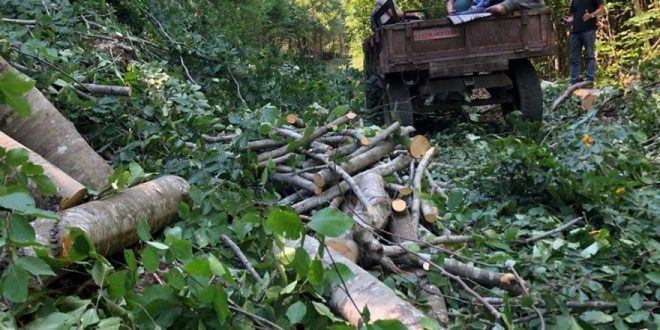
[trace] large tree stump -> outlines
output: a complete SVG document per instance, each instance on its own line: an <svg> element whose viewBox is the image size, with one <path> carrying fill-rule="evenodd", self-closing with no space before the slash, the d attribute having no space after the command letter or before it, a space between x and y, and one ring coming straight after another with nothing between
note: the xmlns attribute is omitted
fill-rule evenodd
<svg viewBox="0 0 660 330"><path fill-rule="evenodd" d="M7 105L0 105L0 130L30 149L39 154L51 163L84 185L95 188L99 188L106 184L107 178L111 173L112 169L103 158L94 151L77 131L73 124L61 115L57 109L34 87L26 96L31 109L32 115L28 118L22 117ZM9 70L16 71L0 56L0 76Z"/></svg>

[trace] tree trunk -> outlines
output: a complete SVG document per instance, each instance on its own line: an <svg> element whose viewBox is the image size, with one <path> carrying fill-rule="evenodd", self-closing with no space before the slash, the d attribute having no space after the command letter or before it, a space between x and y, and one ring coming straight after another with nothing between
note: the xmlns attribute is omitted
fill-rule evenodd
<svg viewBox="0 0 660 330"><path fill-rule="evenodd" d="M75 180L58 168L54 166L42 157L31 150L25 147L5 134L0 131L0 146L8 150L18 148L25 148L29 153L29 161L42 167L46 176L51 179L51 180L57 188L60 199L58 205L61 210L77 205L87 194L87 189L81 184Z"/></svg>
<svg viewBox="0 0 660 330"><path fill-rule="evenodd" d="M68 228L79 228L84 230L100 255L108 255L117 252L138 241L136 227L139 221L144 219L148 222L151 232L156 232L177 220L178 205L186 198L190 186L183 178L176 176L165 176L128 189L106 198L88 203L59 212L60 222L38 219L33 222L38 242L52 245L52 251L55 256L66 257L72 240L68 237Z"/></svg>
<svg viewBox="0 0 660 330"><path fill-rule="evenodd" d="M58 110L34 87L26 96L31 109L32 115L28 118L23 118L7 105L0 105L0 130L30 149L41 155L51 163L84 185L95 188L99 188L105 185L108 177L111 173L112 169L101 156L94 151L77 131L72 123L62 116ZM0 57L0 75L9 70L16 70Z"/></svg>
<svg viewBox="0 0 660 330"><path fill-rule="evenodd" d="M344 279L348 293L345 292L342 283L331 286L331 296L328 304L332 309L354 326L358 326L362 318L361 313L365 306L369 309L371 322L379 320L394 319L401 321L409 329L422 329L421 323L424 314L394 293L391 289L360 267L335 251L326 248L322 261L328 271L334 271L333 263L342 263L356 275L350 279ZM304 242L304 248L312 258L317 256L319 245L318 241L312 237L306 236ZM299 241L288 241L287 245L294 248L299 246Z"/></svg>

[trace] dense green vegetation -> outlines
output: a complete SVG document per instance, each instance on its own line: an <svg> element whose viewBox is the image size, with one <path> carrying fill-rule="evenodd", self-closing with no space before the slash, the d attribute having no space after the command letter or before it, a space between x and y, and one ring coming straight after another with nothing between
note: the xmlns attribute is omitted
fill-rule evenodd
<svg viewBox="0 0 660 330"><path fill-rule="evenodd" d="M343 58L330 63L320 61L324 54L349 52L359 64L360 40L369 33L368 16L374 1L240 0L163 1L151 0L29 0L0 0L0 17L36 19L35 27L0 22L0 56L26 68L33 82L22 77L0 76L0 100L25 113L19 96L35 84L116 168L110 187L117 189L163 174L180 174L192 184L190 205L182 204L179 210L181 221L156 238L142 231L142 243L108 259L81 248L81 258L68 267L74 275L47 282L63 263L44 255L29 257L16 255L17 247L34 245L34 233L28 223L36 217L55 217L54 213L38 210L26 189L29 181L36 182L41 194L52 194L52 186L22 152L0 152L0 204L5 222L0 238L4 260L10 260L1 277L0 324L2 328L230 328L234 329L273 328L273 322L283 328L347 328L325 305L329 286L350 275L340 269L325 269L302 250L296 251L296 261L283 267L273 255L283 236L276 219L298 216L275 205L280 197L255 164L257 155L240 149L250 139L268 134L268 124L280 123L284 114L296 112L312 124L322 122L335 111L352 110L368 120L373 117L363 106L361 74ZM515 268L529 282L531 295L516 299L504 296L503 321L498 324L467 294L433 270L428 279L441 289L450 309L448 328L539 328L534 307L542 311L547 325L558 329L627 328L654 328L660 325L658 310L644 308L643 303L660 300L660 187L658 49L660 7L647 1L612 1L599 36L599 85L606 87L594 110L583 112L575 100L568 100L547 117L540 131L518 120L515 112L505 122L496 114L472 116L477 122L454 122L432 137L441 152L432 174L447 184L448 196L431 196L443 215L435 230L475 236L473 243L452 245L433 255L438 262L451 255L495 269ZM75 92L79 81L131 86L134 95L129 98L110 96L90 100ZM559 30L559 55L535 64L547 79L565 81L567 67L566 36ZM414 276L373 271L402 296L424 308ZM238 242L264 280L257 283L222 243L223 233ZM524 240L579 216L582 220L565 233L527 244ZM221 131L241 133L229 144L207 144L199 136ZM443 1L399 1L402 7L431 7L433 15L442 15ZM603 301L616 303L612 309L570 308L566 302ZM568 0L549 0L558 17L567 8ZM565 85L545 90L548 107ZM382 322L368 328L398 329L396 322ZM27 291L29 283L48 283L47 289ZM502 291L478 289L485 296L502 297ZM314 233L304 225L297 233Z"/></svg>

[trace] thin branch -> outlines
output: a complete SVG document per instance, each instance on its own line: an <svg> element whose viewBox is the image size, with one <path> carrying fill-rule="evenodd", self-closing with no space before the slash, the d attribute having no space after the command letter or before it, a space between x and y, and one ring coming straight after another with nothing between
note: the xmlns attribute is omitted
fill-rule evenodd
<svg viewBox="0 0 660 330"><path fill-rule="evenodd" d="M280 330L284 330L285 329L267 319L247 311L241 308L234 302L230 299L229 300L229 304L230 302L229 309L230 309L234 311L245 315L252 318L256 321L260 323L262 323L262 322L267 324L273 328Z"/></svg>
<svg viewBox="0 0 660 330"><path fill-rule="evenodd" d="M242 263L246 268L251 275L259 282L263 282L263 279L254 268L247 258L238 246L227 236L223 234L221 238L225 244L229 246L238 257Z"/></svg>
<svg viewBox="0 0 660 330"><path fill-rule="evenodd" d="M514 275L516 279L516 280L522 288L525 294L526 295L530 295L530 293L525 283L520 276L513 266L508 267ZM539 309L537 307L535 303L531 305L533 306L532 307L537 314L541 323L541 330L546 330L546 324L543 315Z"/></svg>
<svg viewBox="0 0 660 330"><path fill-rule="evenodd" d="M195 84L199 85L196 81L191 75L181 55L179 55L180 62L184 70L185 74L190 81Z"/></svg>
<svg viewBox="0 0 660 330"><path fill-rule="evenodd" d="M527 244L533 243L540 240L553 235L557 233L562 232L583 219L581 216L570 221L565 223L558 227L552 230L546 232L542 234L528 239L524 241Z"/></svg>

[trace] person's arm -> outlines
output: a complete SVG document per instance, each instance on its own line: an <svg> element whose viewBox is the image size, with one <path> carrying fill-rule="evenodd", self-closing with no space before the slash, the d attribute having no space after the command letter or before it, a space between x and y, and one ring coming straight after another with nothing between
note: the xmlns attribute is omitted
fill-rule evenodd
<svg viewBox="0 0 660 330"><path fill-rule="evenodd" d="M594 12L590 13L588 11L583 15L583 19L585 22L591 19L592 19L596 18L605 14L605 8L604 3L601 2L597 9Z"/></svg>
<svg viewBox="0 0 660 330"><path fill-rule="evenodd" d="M452 13L454 11L453 6L453 0L448 0L447 3L447 11L448 13Z"/></svg>

